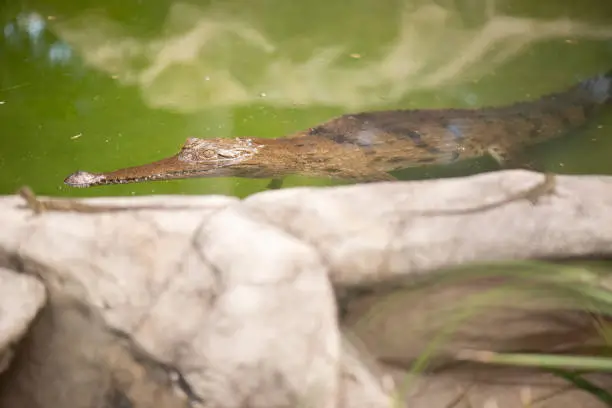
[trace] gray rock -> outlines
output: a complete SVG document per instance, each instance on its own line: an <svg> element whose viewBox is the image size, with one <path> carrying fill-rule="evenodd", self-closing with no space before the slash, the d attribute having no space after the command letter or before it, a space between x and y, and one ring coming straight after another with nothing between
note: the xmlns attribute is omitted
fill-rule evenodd
<svg viewBox="0 0 612 408"><path fill-rule="evenodd" d="M46 298L44 285L33 277L21 274L12 270L0 267L0 286L2 290L0 298L0 373L6 370L13 357L14 352L13 348L25 334L29 326L45 302Z"/></svg>
<svg viewBox="0 0 612 408"><path fill-rule="evenodd" d="M542 175L523 171L505 171L458 179L373 184L330 188L301 188L264 192L242 200L220 196L111 198L83 200L90 204L134 207L125 211L31 213L17 196L0 198L0 265L38 277L51 293L49 305L22 344L25 352L11 364L11 376L0 383L0 408L19 403L34 407L102 407L115 397L144 408L159 400L159 406L252 407L390 407L396 391L403 391L405 374L441 330L453 323L443 319L469 296L495 287L489 278L435 285L412 293L407 286L428 277L445 276L472 262L611 255L612 244L612 177L586 176L559 176L556 191L534 204L522 199L483 211L460 214L424 215L423 211L453 211L501 201L542 181ZM456 331L456 335L439 349L431 365L439 370L416 377L411 390L403 395L411 407L445 407L467 388L474 407L499 401L502 406L518 406L519 394L538 397L567 385L532 372L506 370L456 363L457 352L472 348L495 351L514 350L533 344L544 350L584 331L591 321L553 296L529 296L518 290ZM597 406L591 396L574 391L550 399L551 407ZM514 384L492 385L484 382L492 377L512 379ZM342 307L341 320L337 318L336 302ZM603 385L612 385L604 376Z"/></svg>

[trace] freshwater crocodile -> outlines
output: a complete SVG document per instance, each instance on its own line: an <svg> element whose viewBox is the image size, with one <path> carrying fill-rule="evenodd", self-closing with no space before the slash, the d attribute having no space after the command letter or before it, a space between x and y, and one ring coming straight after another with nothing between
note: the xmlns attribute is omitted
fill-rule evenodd
<svg viewBox="0 0 612 408"><path fill-rule="evenodd" d="M565 91L544 96L537 100L518 103L508 106L473 109L429 109L378 111L347 114L330 120L318 126L279 138L254 138L249 137L201 139L189 137L177 154L148 164L99 173L79 171L67 177L64 182L72 187L88 187L100 185L200 177L233 177L281 179L290 174L339 179L356 182L396 180L389 172L415 166L439 165L489 154L504 166L511 166L524 147L563 135L585 123L612 100L612 71L580 82Z"/></svg>

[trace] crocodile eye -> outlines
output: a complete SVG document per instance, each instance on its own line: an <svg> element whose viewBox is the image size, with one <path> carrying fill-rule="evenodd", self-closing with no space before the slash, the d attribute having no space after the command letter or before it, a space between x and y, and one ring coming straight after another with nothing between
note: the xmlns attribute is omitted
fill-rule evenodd
<svg viewBox="0 0 612 408"><path fill-rule="evenodd" d="M211 149L208 149L203 152L203 156L208 159L210 159L216 157L217 155L215 151Z"/></svg>

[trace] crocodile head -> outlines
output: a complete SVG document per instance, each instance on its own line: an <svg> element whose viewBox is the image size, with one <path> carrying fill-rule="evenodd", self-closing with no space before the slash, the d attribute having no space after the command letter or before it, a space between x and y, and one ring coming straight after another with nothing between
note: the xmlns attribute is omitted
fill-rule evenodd
<svg viewBox="0 0 612 408"><path fill-rule="evenodd" d="M210 139L188 138L177 155L147 164L101 173L94 173L83 171L78 171L65 178L64 183L73 187L87 187L110 184L121 184L137 182L197 177L215 177L232 176L234 172L232 166L247 161L254 156L263 145L256 143L251 139L247 138L223 139L224 138Z"/></svg>
<svg viewBox="0 0 612 408"><path fill-rule="evenodd" d="M177 156L178 160L186 163L201 164L219 167L225 166L246 160L256 154L260 146L253 143L252 139L234 138L236 139L210 139L188 138L183 146Z"/></svg>

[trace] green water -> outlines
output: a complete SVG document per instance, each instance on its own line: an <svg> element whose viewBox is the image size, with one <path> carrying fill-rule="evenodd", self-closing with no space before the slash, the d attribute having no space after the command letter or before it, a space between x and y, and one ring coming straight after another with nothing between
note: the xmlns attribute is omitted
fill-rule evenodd
<svg viewBox="0 0 612 408"><path fill-rule="evenodd" d="M3 28L0 50L0 193L9 194L25 183L41 194L66 196L152 194L227 194L244 196L264 189L269 180L230 179L197 179L76 189L62 185L64 177L77 170L102 171L144 163L175 153L187 137L282 136L317 124L342 113L376 109L466 107L511 103L568 87L574 81L612 68L612 2L608 0L500 1L470 0L406 1L392 0L319 1L253 0L185 2L156 0L91 2L6 0L1 4L0 23ZM530 154L547 169L562 173L612 173L612 117L609 112L575 135L537 147ZM487 159L440 168L419 168L400 173L404 179L469 174L495 168ZM331 181L289 176L284 185L330 185Z"/></svg>

